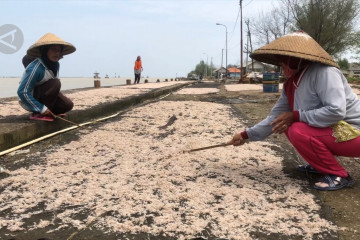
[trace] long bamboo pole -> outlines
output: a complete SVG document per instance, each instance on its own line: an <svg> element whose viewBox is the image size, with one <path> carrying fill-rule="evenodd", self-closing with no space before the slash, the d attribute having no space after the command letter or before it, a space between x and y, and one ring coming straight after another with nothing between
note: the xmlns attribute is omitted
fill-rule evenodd
<svg viewBox="0 0 360 240"><path fill-rule="evenodd" d="M58 115L53 115L54 117L67 122L75 126L80 127L84 127L76 123L61 117L57 116Z"/></svg>

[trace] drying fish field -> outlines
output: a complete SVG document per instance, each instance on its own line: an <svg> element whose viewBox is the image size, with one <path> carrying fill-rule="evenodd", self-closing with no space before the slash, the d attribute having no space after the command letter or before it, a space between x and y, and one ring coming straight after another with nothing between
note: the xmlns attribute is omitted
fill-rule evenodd
<svg viewBox="0 0 360 240"><path fill-rule="evenodd" d="M283 136L274 136L265 141L248 143L239 147L229 146L188 153L188 150L228 142L233 134L258 121L270 111L269 106L275 103L279 93L262 93L261 85L255 85L261 89L239 90L239 85L228 86L212 83L202 83L179 90L162 99L146 102L123 112L114 118L68 132L0 157L1 164L6 170L0 173L0 239L37 239L43 237L62 240L89 239L126 239L130 240L145 239L231 239L235 240L260 239L351 239L360 229L356 224L351 225L335 213L350 214L334 201L342 195L350 199L356 195L359 189L358 185L349 190L321 194L311 189L312 176L296 173L292 170L301 160ZM351 164L351 160L344 160L347 164ZM337 197L328 196L335 193Z"/></svg>

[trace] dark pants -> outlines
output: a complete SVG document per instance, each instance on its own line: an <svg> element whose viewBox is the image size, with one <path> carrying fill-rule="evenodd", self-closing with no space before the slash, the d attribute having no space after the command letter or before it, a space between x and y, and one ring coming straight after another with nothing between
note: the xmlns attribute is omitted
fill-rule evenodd
<svg viewBox="0 0 360 240"><path fill-rule="evenodd" d="M134 84L135 84L140 82L140 75L142 74L136 74L135 72L135 79Z"/></svg>
<svg viewBox="0 0 360 240"><path fill-rule="evenodd" d="M34 90L34 98L36 99L43 104L55 114L61 114L65 113L69 111L73 108L73 102L68 98L61 93L60 94L61 83L59 79L51 79L49 80L43 84L35 87Z"/></svg>

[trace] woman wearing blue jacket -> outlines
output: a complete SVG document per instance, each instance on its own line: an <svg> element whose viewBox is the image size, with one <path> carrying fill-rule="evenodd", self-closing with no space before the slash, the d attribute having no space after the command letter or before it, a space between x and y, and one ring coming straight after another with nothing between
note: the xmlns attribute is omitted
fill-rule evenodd
<svg viewBox="0 0 360 240"><path fill-rule="evenodd" d="M24 63L24 65L28 64L22 77L20 83L17 93L20 99L19 102L24 109L33 113L30 117L30 119L47 121L54 121L54 115L63 114L69 111L73 108L73 102L60 92L61 87L61 83L59 79L59 70L60 66L59 61L63 56L74 52L76 49L73 45L65 41L51 33L47 33L28 49L27 52L28 58L36 58L30 63Z"/></svg>

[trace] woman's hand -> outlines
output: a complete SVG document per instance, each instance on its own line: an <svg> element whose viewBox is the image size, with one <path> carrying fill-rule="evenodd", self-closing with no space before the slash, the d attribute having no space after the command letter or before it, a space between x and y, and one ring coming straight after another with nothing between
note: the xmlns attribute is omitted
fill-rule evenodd
<svg viewBox="0 0 360 240"><path fill-rule="evenodd" d="M284 133L293 122L293 112L283 112L285 113L281 113L271 124L271 125L275 125L272 129L273 132L279 134Z"/></svg>
<svg viewBox="0 0 360 240"><path fill-rule="evenodd" d="M48 108L43 114L43 115L51 117L56 118L56 117Z"/></svg>
<svg viewBox="0 0 360 240"><path fill-rule="evenodd" d="M245 142L246 141L242 138L241 133L238 133L234 135L232 139L232 140L227 143L228 145L239 146L244 144Z"/></svg>

